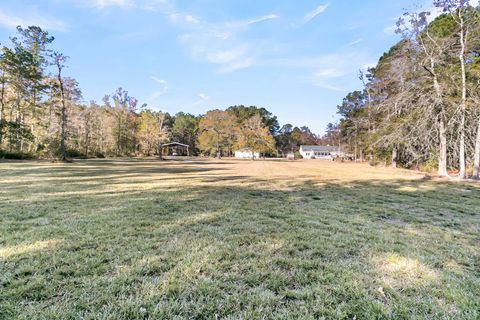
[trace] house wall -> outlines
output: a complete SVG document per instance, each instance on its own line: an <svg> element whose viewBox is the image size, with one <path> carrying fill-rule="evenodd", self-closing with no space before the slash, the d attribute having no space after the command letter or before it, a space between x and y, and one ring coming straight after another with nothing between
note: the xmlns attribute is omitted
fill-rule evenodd
<svg viewBox="0 0 480 320"><path fill-rule="evenodd" d="M252 159L252 152L248 151L235 151L235 158L245 159L248 158ZM253 154L255 158L259 158L260 156L261 155L257 152Z"/></svg>
<svg viewBox="0 0 480 320"><path fill-rule="evenodd" d="M311 156L310 152L305 152L304 150L300 149L299 153L301 154L304 159L308 159L312 157Z"/></svg>
<svg viewBox="0 0 480 320"><path fill-rule="evenodd" d="M310 159L313 157L316 159L322 159L329 160L333 160L334 156L329 152L321 152L309 151L300 149L300 153L303 157L305 159Z"/></svg>

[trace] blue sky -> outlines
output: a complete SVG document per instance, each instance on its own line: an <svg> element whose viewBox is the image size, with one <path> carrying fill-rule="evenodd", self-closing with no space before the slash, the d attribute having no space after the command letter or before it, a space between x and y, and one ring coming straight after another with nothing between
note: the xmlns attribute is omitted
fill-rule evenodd
<svg viewBox="0 0 480 320"><path fill-rule="evenodd" d="M337 121L336 107L349 91L362 88L357 76L359 70L375 64L381 54L399 40L393 31L395 20L404 10L426 0L366 0L362 1L346 0L315 1L311 0L117 0L1 0L0 5L0 42L6 44L16 25L39 25L55 36L54 48L69 56L68 68L65 73L79 81L85 101L97 100L121 86L152 109L160 109L174 114L179 111L201 114L210 109L240 104L264 107L277 115L281 124L308 125L314 132L322 133L327 123Z"/></svg>

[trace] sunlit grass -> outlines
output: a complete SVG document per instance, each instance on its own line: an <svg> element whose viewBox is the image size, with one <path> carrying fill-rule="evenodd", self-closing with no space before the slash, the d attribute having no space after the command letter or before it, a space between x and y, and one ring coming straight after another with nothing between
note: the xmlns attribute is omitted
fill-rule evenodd
<svg viewBox="0 0 480 320"><path fill-rule="evenodd" d="M422 282L429 281L435 281L438 277L437 272L423 263L416 259L400 256L395 253L384 258L377 258L375 262L379 271L383 276L382 278L385 284L393 288L401 288L418 285Z"/></svg>
<svg viewBox="0 0 480 320"><path fill-rule="evenodd" d="M0 249L0 258L8 258L14 256L42 250L50 248L54 248L58 241L54 240L50 240L46 241L37 241L33 243L21 245L11 246L13 247L7 247Z"/></svg>
<svg viewBox="0 0 480 320"><path fill-rule="evenodd" d="M314 161L275 162L263 161L202 160L161 162L153 159L76 161L72 164L53 164L46 162L9 162L0 164L0 319L322 319L480 319L480 249L480 188L478 184L456 183L426 179L423 173L385 168L372 168L364 164Z"/></svg>

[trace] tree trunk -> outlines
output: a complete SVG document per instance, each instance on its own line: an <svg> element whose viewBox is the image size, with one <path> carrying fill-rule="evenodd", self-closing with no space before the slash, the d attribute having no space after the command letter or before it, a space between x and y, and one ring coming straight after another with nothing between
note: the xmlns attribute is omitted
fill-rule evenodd
<svg viewBox="0 0 480 320"><path fill-rule="evenodd" d="M474 160L474 166L473 179L480 179L480 115L478 119L478 123L477 134L475 143Z"/></svg>
<svg viewBox="0 0 480 320"><path fill-rule="evenodd" d="M20 135L20 152L23 153L24 151L24 139L23 135L24 134ZM21 128L23 128L24 122L24 118L23 114L20 114L20 119L19 123Z"/></svg>
<svg viewBox="0 0 480 320"><path fill-rule="evenodd" d="M393 168L397 168L397 157L398 151L396 146L394 146L392 150L392 166Z"/></svg>
<svg viewBox="0 0 480 320"><path fill-rule="evenodd" d="M61 157L61 161L66 161L66 148L65 144L66 132L66 107L64 90L63 81L61 75L61 67L59 67L58 74L58 79L60 87L61 101L62 105L61 112L61 138L60 145Z"/></svg>
<svg viewBox="0 0 480 320"><path fill-rule="evenodd" d="M466 37L463 18L459 10L460 22L460 33L461 51L459 57L461 67L462 85L462 97L460 109L461 113L460 125L459 130L460 135L459 150L459 168L460 166L459 178L464 179L466 178L466 171L465 148L465 124L466 102L467 95L466 82L465 59L464 59L466 43Z"/></svg>
<svg viewBox="0 0 480 320"><path fill-rule="evenodd" d="M463 108L462 112L460 124L460 131L459 152L459 168L460 166L459 177L460 179L464 179L467 177L466 172L465 148L465 127L464 129L465 121L465 115L464 110Z"/></svg>
<svg viewBox="0 0 480 320"><path fill-rule="evenodd" d="M357 162L358 158L357 156L358 154L358 139L357 134L356 132L355 141L354 157L355 162Z"/></svg>
<svg viewBox="0 0 480 320"><path fill-rule="evenodd" d="M447 164L447 139L445 121L443 118L444 114L444 108L442 102L442 96L440 87L437 75L435 71L435 62L433 58L430 58L430 64L431 72L433 75L433 84L436 95L436 103L440 105L438 127L439 125L439 135L438 174L439 177L448 177Z"/></svg>
<svg viewBox="0 0 480 320"><path fill-rule="evenodd" d="M216 145L217 151L217 158L220 159L221 157L221 153L220 148L218 140ZM217 139L220 139L220 136L217 132Z"/></svg>
<svg viewBox="0 0 480 320"><path fill-rule="evenodd" d="M439 121L439 136L440 142L439 146L438 165L438 176L441 177L446 177L448 176L447 167L447 144L446 131L445 124L442 118Z"/></svg>
<svg viewBox="0 0 480 320"><path fill-rule="evenodd" d="M17 93L16 102L16 107L15 122L19 127L21 126L20 109L20 100L21 102L20 92ZM20 151L20 141L19 130L16 130L15 133L15 145L16 151Z"/></svg>
<svg viewBox="0 0 480 320"><path fill-rule="evenodd" d="M88 159L89 147L89 132L87 129L86 133L85 142L85 154Z"/></svg>
<svg viewBox="0 0 480 320"><path fill-rule="evenodd" d="M0 99L1 103L0 114L0 150L2 146L3 138L4 126L6 122L5 119L5 99L4 101L5 95L5 78L6 77L2 76L2 80L1 95Z"/></svg>
<svg viewBox="0 0 480 320"><path fill-rule="evenodd" d="M122 119L120 114L118 117L118 122L117 131L118 129L117 136L117 152L119 156L121 153L121 123Z"/></svg>
<svg viewBox="0 0 480 320"><path fill-rule="evenodd" d="M60 146L61 152L61 159L62 161L66 161L66 152L65 139L66 133L65 129L66 117L66 111L65 104L66 103L62 102L61 117L61 142Z"/></svg>

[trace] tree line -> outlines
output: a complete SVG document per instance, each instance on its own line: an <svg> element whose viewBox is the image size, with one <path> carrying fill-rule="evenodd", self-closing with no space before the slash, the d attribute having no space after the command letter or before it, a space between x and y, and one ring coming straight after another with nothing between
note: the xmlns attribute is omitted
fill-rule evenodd
<svg viewBox="0 0 480 320"><path fill-rule="evenodd" d="M397 33L401 35L402 39L380 58L378 64L366 72L360 72L363 89L348 94L337 108L341 118L339 123L330 126L327 135L329 139L340 139L343 145L359 160L365 159L371 162L388 161L394 166L435 168L439 176L457 175L462 179L468 177L479 178L480 152L480 10L467 0L434 0L433 5L443 13L431 21L431 12L407 12L397 21Z"/></svg>
<svg viewBox="0 0 480 320"><path fill-rule="evenodd" d="M202 115L194 115L182 112L172 115L166 112L153 110L130 95L128 91L121 88L103 97L100 102L92 101L86 104L82 102L82 94L79 84L75 79L64 75L68 57L50 48L54 39L49 33L36 26L24 28L18 26L16 35L10 38L11 46L2 46L0 53L0 156L13 158L30 157L57 158L64 160L73 157L144 156L160 155L162 144L173 141L190 145L193 155L220 156L231 156L235 150L244 149L272 156L278 156L298 150L300 144L316 144L321 140L306 127L294 127L289 124L280 127L277 117L264 108L240 105L230 107L225 110L212 110Z"/></svg>

